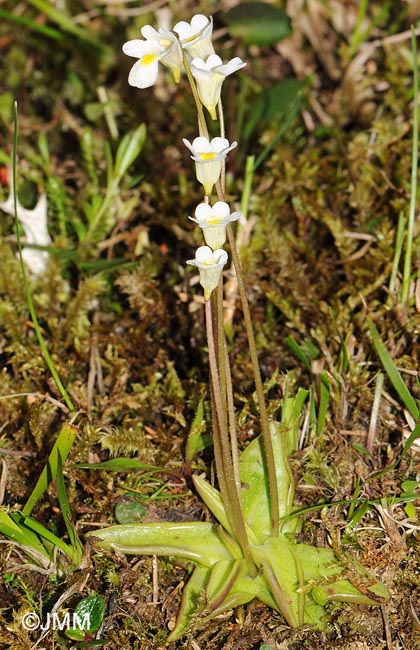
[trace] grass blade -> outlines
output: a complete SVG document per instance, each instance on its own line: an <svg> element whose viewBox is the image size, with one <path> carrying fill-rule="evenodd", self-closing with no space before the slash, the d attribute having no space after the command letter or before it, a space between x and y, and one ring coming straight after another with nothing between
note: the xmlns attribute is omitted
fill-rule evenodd
<svg viewBox="0 0 420 650"><path fill-rule="evenodd" d="M40 523L30 517L24 517L24 526L37 533L37 535L43 539L49 544L51 545L51 555L50 559L52 559L54 551L54 548L59 548L69 559L73 559L73 549L67 544L57 536Z"/></svg>
<svg viewBox="0 0 420 650"><path fill-rule="evenodd" d="M80 562L83 554L83 549L74 525L72 513L66 491L63 472L63 465L59 449L57 451L57 474L56 478L58 498L62 516L64 520L72 548L72 552L70 556L71 560L77 564Z"/></svg>
<svg viewBox="0 0 420 650"><path fill-rule="evenodd" d="M400 399L411 415L416 421L419 417L419 410L413 397L412 396L395 365L393 360L386 347L381 339L377 330L371 318L367 317L367 323L375 349L390 380Z"/></svg>
<svg viewBox="0 0 420 650"><path fill-rule="evenodd" d="M320 374L320 384L319 401L317 422L316 431L318 435L321 435L324 429L324 427L328 410L329 396L331 388L331 384L327 372L323 371Z"/></svg>
<svg viewBox="0 0 420 650"><path fill-rule="evenodd" d="M27 18L23 16L17 15L11 12L0 9L0 20L8 20L24 27L26 27L43 35L53 39L58 40L62 39L62 34L56 30L50 27L38 24L32 20Z"/></svg>
<svg viewBox="0 0 420 650"><path fill-rule="evenodd" d="M28 3L44 14L47 18L55 23L65 32L77 38L88 45L104 53L108 51L108 47L103 43L95 38L88 30L80 27L75 24L72 19L54 7L53 8L52 3L43 0L27 0Z"/></svg>
<svg viewBox="0 0 420 650"><path fill-rule="evenodd" d="M33 491L27 501L22 511L23 515L29 516L35 506L45 491L52 480L57 477L58 473L59 463L58 458L66 460L74 442L78 429L74 426L65 423L61 429L47 462L37 482Z"/></svg>
<svg viewBox="0 0 420 650"><path fill-rule="evenodd" d="M32 530L28 530L24 527L16 522L9 514L2 510L0 510L0 533L9 539L24 547L32 548L37 552L49 559L49 555L45 548L40 541L38 537Z"/></svg>

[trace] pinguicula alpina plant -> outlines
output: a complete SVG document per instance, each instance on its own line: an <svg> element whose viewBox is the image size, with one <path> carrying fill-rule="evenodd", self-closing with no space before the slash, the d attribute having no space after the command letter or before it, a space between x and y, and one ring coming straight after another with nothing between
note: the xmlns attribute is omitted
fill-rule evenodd
<svg viewBox="0 0 420 650"><path fill-rule="evenodd" d="M331 600L375 605L389 597L386 588L369 575L357 562L346 562L346 570L332 549L316 547L295 541L300 519L294 514L294 481L288 457L296 448L299 417L308 393L300 388L295 397L285 396L280 423L268 418L251 319L240 261L231 224L241 216L232 211L225 200L224 171L227 155L238 143L226 140L220 94L225 77L247 65L237 57L226 64L215 54L212 39L212 19L196 14L189 23L179 21L172 32L147 26L141 29L144 40L131 40L122 47L125 53L138 59L130 72L129 84L146 89L156 81L159 61L171 69L176 82L180 80L181 60L197 108L198 136L191 142L184 140L194 162L197 179L204 188L203 202L196 206L193 219L203 231L205 243L187 263L198 269L204 293L207 341L208 345L213 447L218 489L201 477L193 476L195 488L217 522L161 523L119 525L91 532L98 546L130 554L161 555L189 562L192 569L189 580L184 590L176 624L167 640L175 640L223 612L257 599L281 613L292 628L307 623L322 628L324 624L324 605ZM261 436L255 439L240 454L238 448L231 371L223 323L223 270L229 256L222 246L228 241L237 278L254 377L261 424ZM203 106L220 126L220 136L210 139Z"/></svg>

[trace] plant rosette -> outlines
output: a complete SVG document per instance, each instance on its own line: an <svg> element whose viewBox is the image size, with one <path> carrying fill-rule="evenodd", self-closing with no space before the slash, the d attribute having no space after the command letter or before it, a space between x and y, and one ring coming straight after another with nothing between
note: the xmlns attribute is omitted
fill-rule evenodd
<svg viewBox="0 0 420 650"><path fill-rule="evenodd" d="M339 577L345 569L331 549L293 542L299 519L292 516L294 486L287 455L286 432L275 422L270 422L270 429L276 464L276 470L281 519L277 538L271 534L268 486L261 439L253 440L240 456L241 499L252 558L258 571L256 577L251 576L238 543L235 538L218 490L201 477L192 478L197 491L218 522L161 523L118 525L89 533L98 547L130 554L166 556L192 563L193 569L183 595L175 626L167 641L173 641L182 637L193 627L202 627L210 620L224 612L257 599L281 613L291 628L310 623L320 629L324 627L325 605L330 601L377 605L390 597L387 589L368 574L358 563L354 563L355 583L363 578L364 588L362 593L348 578Z"/></svg>

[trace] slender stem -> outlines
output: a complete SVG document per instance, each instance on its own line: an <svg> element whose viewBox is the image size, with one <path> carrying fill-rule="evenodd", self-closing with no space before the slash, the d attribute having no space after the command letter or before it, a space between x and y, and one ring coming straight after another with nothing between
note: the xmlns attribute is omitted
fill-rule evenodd
<svg viewBox="0 0 420 650"><path fill-rule="evenodd" d="M224 412L227 413L226 382L226 372L225 365L226 361L224 352L225 340L223 310L223 278L221 274L216 291L213 292L212 297L213 302L212 307L212 313L214 314L215 332L215 344L217 347L217 352L218 370L220 386Z"/></svg>
<svg viewBox="0 0 420 650"><path fill-rule="evenodd" d="M223 408L223 401L221 395L217 361L216 349L214 343L214 334L212 320L212 313L211 304L208 300L206 303L206 330L208 346L210 371L210 377L213 389L217 420L221 434L222 448L223 444L224 433L226 430L226 421L225 412Z"/></svg>
<svg viewBox="0 0 420 650"><path fill-rule="evenodd" d="M195 102L197 110L198 126L200 135L209 139L209 135L207 125L205 118L202 104L200 100L196 84L190 68L188 60L184 52L183 54L183 62L184 66L191 89Z"/></svg>
<svg viewBox="0 0 420 650"><path fill-rule="evenodd" d="M224 366L226 375L225 379L226 385L227 407L229 430L233 469L234 477L238 493L240 493L241 487L241 482L239 468L239 454L235 418L232 381L228 352L226 342L226 338L224 338L224 349L225 361Z"/></svg>
<svg viewBox="0 0 420 650"><path fill-rule="evenodd" d="M218 103L218 109L219 123L220 137L225 138L225 124L223 108L222 102L221 98L219 98Z"/></svg>
<svg viewBox="0 0 420 650"><path fill-rule="evenodd" d="M394 247L394 254L389 283L389 293L387 301L387 305L389 306L395 298L396 283L400 262L401 254L403 249L405 234L406 220L402 211L400 211L399 215Z"/></svg>
<svg viewBox="0 0 420 650"><path fill-rule="evenodd" d="M382 396L385 374L380 372L377 377L374 396L374 399L372 407L370 422L367 440L366 445L366 449L372 453L374 448L374 439L376 432L377 424L379 415L380 403Z"/></svg>
<svg viewBox="0 0 420 650"><path fill-rule="evenodd" d="M212 382L210 382L211 398L212 420L213 447L216 471L222 502L226 512L229 521L232 522L234 517L232 510L232 505L229 497L229 493L225 479L226 473L224 469L223 455L221 445L221 438L218 419L214 393Z"/></svg>
<svg viewBox="0 0 420 650"><path fill-rule="evenodd" d="M15 225L20 265L28 307L41 351L45 361L58 389L64 400L70 412L74 413L76 410L72 402L68 393L63 384L53 361L50 355L41 331L33 302L23 258L22 249L18 219L17 194L17 176L16 172L17 166L17 145L18 125L17 102L14 102L14 136L12 176L13 178L13 191L14 213Z"/></svg>
<svg viewBox="0 0 420 650"><path fill-rule="evenodd" d="M220 137L225 138L225 125L223 107L221 98L219 98L218 105L219 127L220 133ZM225 186L226 164L226 158L224 158L222 162L221 174L220 179L220 184L223 195L225 192Z"/></svg>
<svg viewBox="0 0 420 650"><path fill-rule="evenodd" d="M216 462L216 470L219 476L221 471L226 486L228 509L231 512L232 518L230 522L236 538L241 547L244 558L247 563L250 574L255 577L257 571L255 565L252 559L249 547L249 543L244 520L241 503L234 476L230 445L227 431L225 414L223 411L217 365L216 349L214 343L214 335L212 323L212 308L211 301L206 301L205 305L206 309L206 328L210 368L210 376L216 414L216 420L218 424L218 431L220 438L221 463L218 467Z"/></svg>
<svg viewBox="0 0 420 650"><path fill-rule="evenodd" d="M260 415L263 440L268 479L270 498L270 506L271 528L273 537L278 536L279 522L279 505L276 468L269 426L268 416L265 403L264 394L255 341L252 323L239 256L231 225L227 224L227 233L238 284L249 348ZM221 180L216 185L216 190L219 200L225 201L224 189ZM220 103L219 108L219 118L222 113Z"/></svg>
<svg viewBox="0 0 420 650"><path fill-rule="evenodd" d="M236 272L239 292L241 300L244 319L247 334L258 404L260 412L261 423L263 440L268 477L270 497L270 507L272 534L274 536L278 536L279 515L279 506L276 470L274 456L269 427L269 422L265 402L264 393L256 348L255 340L252 323L241 266L235 240L232 229L230 224L228 224L227 231L232 257Z"/></svg>
<svg viewBox="0 0 420 650"><path fill-rule="evenodd" d="M414 233L414 228L416 211L417 191L418 150L419 109L419 81L417 55L417 44L413 26L412 29L413 72L413 100L414 104L413 117L412 150L411 184L410 193L410 202L408 223L406 247L404 262L403 277L401 298L402 304L408 300L412 259L412 252Z"/></svg>
<svg viewBox="0 0 420 650"><path fill-rule="evenodd" d="M239 456L235 420L233 392L230 364L227 349L226 338L224 330L223 295L223 279L221 275L217 289L212 296L215 296L217 337L217 346L219 377L224 412L227 413L228 425L230 439L233 470L236 486L239 494L241 488L241 484L239 472Z"/></svg>

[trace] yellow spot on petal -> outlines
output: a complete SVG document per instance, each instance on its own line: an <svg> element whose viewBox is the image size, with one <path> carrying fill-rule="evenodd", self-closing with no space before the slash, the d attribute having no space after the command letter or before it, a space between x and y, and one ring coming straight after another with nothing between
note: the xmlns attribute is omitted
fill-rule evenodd
<svg viewBox="0 0 420 650"><path fill-rule="evenodd" d="M208 225L216 225L220 223L221 221L222 220L218 217L212 217L208 219L207 222Z"/></svg>
<svg viewBox="0 0 420 650"><path fill-rule="evenodd" d="M200 154L200 158L203 160L210 160L214 158L215 158L216 154L213 152L210 152L206 153L202 153Z"/></svg>
<svg viewBox="0 0 420 650"><path fill-rule="evenodd" d="M158 58L157 55L151 54L146 54L148 55L144 55L141 60L141 65L144 66L148 66L150 65Z"/></svg>

